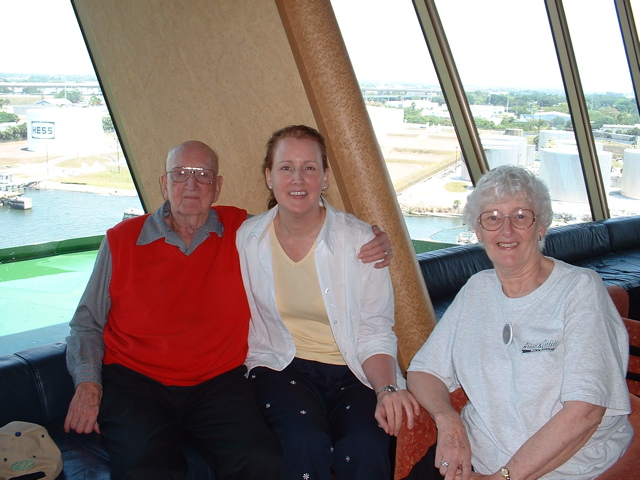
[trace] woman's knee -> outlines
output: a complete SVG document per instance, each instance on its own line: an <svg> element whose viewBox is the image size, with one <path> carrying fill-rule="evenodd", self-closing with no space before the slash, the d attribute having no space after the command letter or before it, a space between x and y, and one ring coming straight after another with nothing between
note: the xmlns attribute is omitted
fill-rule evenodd
<svg viewBox="0 0 640 480"><path fill-rule="evenodd" d="M294 425L287 428L274 429L286 454L287 451L299 451L303 450L321 452L330 451L332 447L331 435L325 430L317 428L308 428L304 426Z"/></svg>
<svg viewBox="0 0 640 480"><path fill-rule="evenodd" d="M356 432L340 439L334 446L334 468L336 472L343 472L343 479L346 471L350 476L355 472L367 474L358 478L369 478L373 479L384 478L390 470L390 452L389 448L390 442L389 436L382 432L383 435L374 435L364 432Z"/></svg>

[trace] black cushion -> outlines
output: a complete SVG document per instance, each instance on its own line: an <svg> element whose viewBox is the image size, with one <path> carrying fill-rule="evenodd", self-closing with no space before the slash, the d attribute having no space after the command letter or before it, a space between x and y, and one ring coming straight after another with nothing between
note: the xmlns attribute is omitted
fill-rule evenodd
<svg viewBox="0 0 640 480"><path fill-rule="evenodd" d="M424 253L416 255L429 293L432 298L456 294L464 285L468 278L479 271L493 267L483 247L478 244L464 245L451 247Z"/></svg>
<svg viewBox="0 0 640 480"><path fill-rule="evenodd" d="M611 251L620 251L640 248L640 215L628 217L618 217L605 220L600 222L606 226L609 232Z"/></svg>
<svg viewBox="0 0 640 480"><path fill-rule="evenodd" d="M96 480L110 480L110 472L109 457L104 443L99 435L94 433L88 434L64 433L62 426L63 418L52 424L47 425L47 429L61 451L64 467L62 472L56 480L83 480L87 479Z"/></svg>
<svg viewBox="0 0 640 480"><path fill-rule="evenodd" d="M74 391L73 381L66 367L66 343L58 342L24 350L15 354L19 358L23 359L30 368L39 388L40 401L43 411L44 425L66 414Z"/></svg>
<svg viewBox="0 0 640 480"><path fill-rule="evenodd" d="M24 421L44 425L45 417L40 401L40 388L33 380L33 375L29 367L24 360L13 355L2 355L0 359L0 427L12 421Z"/></svg>
<svg viewBox="0 0 640 480"><path fill-rule="evenodd" d="M554 228L549 229L545 238L545 247L543 251L545 255L573 264L577 261L585 258L601 256L611 252L611 246L609 238L609 230L604 224L596 222L590 222Z"/></svg>

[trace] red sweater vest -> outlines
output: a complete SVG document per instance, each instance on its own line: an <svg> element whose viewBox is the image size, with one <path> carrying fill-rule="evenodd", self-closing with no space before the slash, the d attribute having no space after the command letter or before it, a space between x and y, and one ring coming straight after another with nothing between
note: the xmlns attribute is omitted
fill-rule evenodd
<svg viewBox="0 0 640 480"><path fill-rule="evenodd" d="M109 288L112 302L104 332L105 346L104 363L122 365L152 378L166 385L189 386L198 384L241 365L246 357L250 313L242 280L236 244L236 231L246 218L246 211L233 207L215 206L225 233L220 238L213 232L189 257L162 238L147 245L135 245L147 216L138 217L123 222L106 232L112 256L112 276Z"/></svg>

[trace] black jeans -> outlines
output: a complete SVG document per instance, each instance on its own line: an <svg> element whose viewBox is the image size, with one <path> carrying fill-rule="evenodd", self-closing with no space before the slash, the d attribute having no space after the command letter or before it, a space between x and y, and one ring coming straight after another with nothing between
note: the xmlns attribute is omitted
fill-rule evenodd
<svg viewBox="0 0 640 480"><path fill-rule="evenodd" d="M278 440L265 423L255 401L255 397L244 375L245 367L239 367L200 384L188 387L165 386L152 379L119 365L108 365L103 368L103 397L98 419L102 433L110 453L113 479L186 479L187 465L180 451L183 440L190 443L214 470L218 480L281 479L282 453Z"/></svg>
<svg viewBox="0 0 640 480"><path fill-rule="evenodd" d="M284 449L284 480L301 480L305 478L316 480L331 480L333 470L338 480L388 480L390 475L389 442L390 438L378 425L374 416L377 401L375 393L357 379L347 366L332 365L296 358L282 372L263 367L252 368L249 378L262 411L269 425L277 435Z"/></svg>

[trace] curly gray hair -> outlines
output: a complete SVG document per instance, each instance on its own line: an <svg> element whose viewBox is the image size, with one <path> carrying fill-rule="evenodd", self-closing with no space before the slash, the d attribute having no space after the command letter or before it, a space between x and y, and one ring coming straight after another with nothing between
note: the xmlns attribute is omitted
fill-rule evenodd
<svg viewBox="0 0 640 480"><path fill-rule="evenodd" d="M485 205L489 203L497 203L514 199L519 199L533 205L538 225L548 228L553 218L550 195L546 184L525 167L510 165L502 165L491 170L480 179L472 193L468 197L463 212L463 220L470 230L476 230L478 226L479 215L485 210Z"/></svg>

